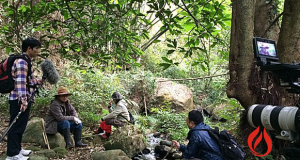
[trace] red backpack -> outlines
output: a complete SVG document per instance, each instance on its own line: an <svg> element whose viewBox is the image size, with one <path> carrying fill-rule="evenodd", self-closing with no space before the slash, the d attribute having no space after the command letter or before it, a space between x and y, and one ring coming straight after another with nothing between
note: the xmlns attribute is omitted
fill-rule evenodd
<svg viewBox="0 0 300 160"><path fill-rule="evenodd" d="M20 58L25 60L27 62L28 66L27 83L29 78L28 78L31 74L31 60L25 57L27 56L23 55L14 55L12 54L7 58L3 60L0 64L0 93L9 93L13 90L14 90L15 85L15 81L12 76L11 72L12 66L13 65L15 60Z"/></svg>

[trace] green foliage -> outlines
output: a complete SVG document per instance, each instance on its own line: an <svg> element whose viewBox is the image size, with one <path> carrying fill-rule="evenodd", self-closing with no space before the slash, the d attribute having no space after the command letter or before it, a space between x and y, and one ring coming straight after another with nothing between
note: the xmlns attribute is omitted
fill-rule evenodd
<svg viewBox="0 0 300 160"><path fill-rule="evenodd" d="M1 0L1 25L0 34L1 38L0 42L0 46L6 49L6 53L13 53L20 52L20 44L23 38L38 36L43 45L42 51L42 55L46 57L50 54L60 53L62 57L70 59L78 64L87 65L80 59L83 58L91 62L90 66L106 66L116 70L124 68L127 63L133 66L140 66L137 60L150 45L162 42L164 40L158 40L164 33L168 33L166 39L167 45L171 50L165 52L169 55L179 53L183 59L194 55L201 56L206 53L217 44L225 44L220 30L224 29L228 30L230 26L230 1L226 1L214 0L210 1L200 0L193 0L173 1L167 0L155 1L149 0L145 1L135 0L104 1L100 0L60 1L48 1L42 0L38 3L33 3L32 1L15 3ZM181 63L169 57L163 56L164 63L160 63L164 68ZM205 63L198 58L193 65ZM183 37L185 43L180 43L181 40L177 40L178 37ZM160 27L156 34L151 33L156 30L155 25Z"/></svg>
<svg viewBox="0 0 300 160"><path fill-rule="evenodd" d="M166 134L170 135L171 139L178 140L178 141L182 141L187 138L186 137L189 130L187 126L186 125L185 119L186 115L185 113L176 114L168 111L162 110L160 110L154 115L157 120L156 127L155 125L156 130L162 133L166 133Z"/></svg>

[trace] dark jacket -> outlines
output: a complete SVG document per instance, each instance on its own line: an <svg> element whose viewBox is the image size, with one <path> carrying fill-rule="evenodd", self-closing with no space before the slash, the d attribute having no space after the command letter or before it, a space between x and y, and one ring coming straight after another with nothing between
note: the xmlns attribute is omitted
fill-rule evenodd
<svg viewBox="0 0 300 160"><path fill-rule="evenodd" d="M201 123L197 125L189 131L188 136L188 138L189 142L187 146L185 145L180 145L180 146L179 150L183 152L182 157L187 159L198 158L204 160L223 160L220 155L221 155L220 147L219 146L215 140L214 140L210 137L208 132L204 130L198 130L201 129L209 129L209 126L205 125L202 121Z"/></svg>
<svg viewBox="0 0 300 160"><path fill-rule="evenodd" d="M72 121L73 121L75 116L76 117L78 118L78 115L75 109L70 103L68 100L65 104L56 98L55 99L51 101L50 107L45 121L45 125L46 133L49 134L53 134L57 133L57 122L65 120Z"/></svg>

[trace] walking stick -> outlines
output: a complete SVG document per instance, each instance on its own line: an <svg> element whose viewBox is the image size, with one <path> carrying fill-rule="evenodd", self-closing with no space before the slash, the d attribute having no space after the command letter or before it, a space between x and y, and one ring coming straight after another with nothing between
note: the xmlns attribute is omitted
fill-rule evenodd
<svg viewBox="0 0 300 160"><path fill-rule="evenodd" d="M17 115L9 126L6 130L2 136L0 140L0 145L1 143L1 142L4 138L10 129L19 117L23 111L24 110L20 110ZM29 103L32 99L34 96L35 92L38 92L38 89L37 86L35 90L30 97L27 102Z"/></svg>
<svg viewBox="0 0 300 160"><path fill-rule="evenodd" d="M19 117L22 112L21 110L17 115L12 122L3 135L0 140L0 145L1 143L1 142L4 138L10 129Z"/></svg>

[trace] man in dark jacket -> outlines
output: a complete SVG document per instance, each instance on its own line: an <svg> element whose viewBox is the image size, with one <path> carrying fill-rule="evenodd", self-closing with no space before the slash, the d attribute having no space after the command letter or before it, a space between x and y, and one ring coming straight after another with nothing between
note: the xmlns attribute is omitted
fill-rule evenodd
<svg viewBox="0 0 300 160"><path fill-rule="evenodd" d="M69 93L68 93L66 88L64 87L60 87L57 92L59 92L54 97L56 98L55 99L51 101L50 107L45 121L46 125L45 126L47 135L48 134L54 134L58 132L62 133L64 137L64 139L66 143L66 148L73 148L74 146L71 142L70 139L70 130L74 131L74 134L75 147L83 147L87 146L87 144L83 144L81 140L82 128L82 123L80 119L79 120L78 115L74 107L73 107L67 97L73 94Z"/></svg>
<svg viewBox="0 0 300 160"><path fill-rule="evenodd" d="M205 130L200 130L203 129L209 129L209 126L205 125L203 122L203 117L200 111L195 110L191 110L193 111L190 111L187 118L186 119L186 123L190 130L187 138L189 141L188 145L180 145L177 141L173 140L173 146L177 149L184 153L182 155L183 159L204 160L222 160L220 148L216 141L210 137L208 132Z"/></svg>

